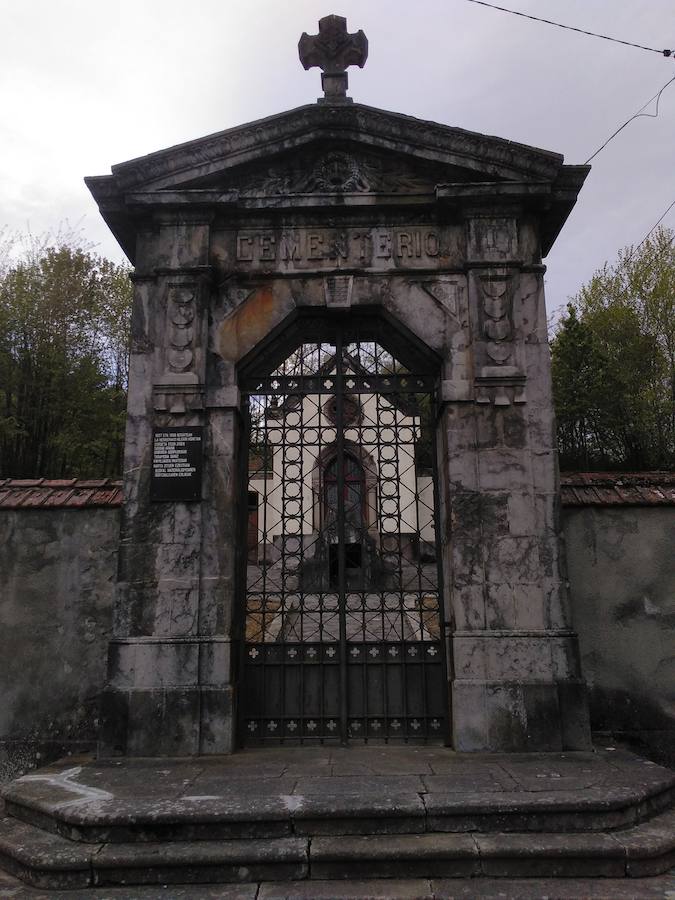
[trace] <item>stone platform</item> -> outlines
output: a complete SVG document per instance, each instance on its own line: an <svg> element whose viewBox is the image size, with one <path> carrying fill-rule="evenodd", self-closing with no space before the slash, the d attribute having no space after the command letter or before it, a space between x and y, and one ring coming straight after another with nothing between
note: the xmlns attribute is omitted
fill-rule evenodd
<svg viewBox="0 0 675 900"><path fill-rule="evenodd" d="M462 755L440 747L329 747L250 750L230 756L175 759L68 759L12 782L4 791L6 815L0 822L0 868L39 888L78 889L126 885L204 884L317 881L341 879L408 879L558 877L642 878L666 872L675 862L675 773L624 751L586 753Z"/></svg>

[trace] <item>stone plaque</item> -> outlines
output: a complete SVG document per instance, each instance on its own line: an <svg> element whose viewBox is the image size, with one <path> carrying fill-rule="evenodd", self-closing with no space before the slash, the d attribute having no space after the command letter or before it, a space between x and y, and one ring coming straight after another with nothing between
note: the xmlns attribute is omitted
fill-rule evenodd
<svg viewBox="0 0 675 900"><path fill-rule="evenodd" d="M174 427L158 428L153 430L153 453L151 487L151 500L156 501L200 501L201 497L203 427Z"/></svg>

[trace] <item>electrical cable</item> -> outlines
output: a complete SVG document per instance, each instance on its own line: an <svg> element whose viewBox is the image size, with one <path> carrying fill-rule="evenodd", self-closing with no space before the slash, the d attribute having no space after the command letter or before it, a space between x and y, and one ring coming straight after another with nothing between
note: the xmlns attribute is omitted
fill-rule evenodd
<svg viewBox="0 0 675 900"><path fill-rule="evenodd" d="M630 122L639 117L658 117L660 97L667 87L675 81L675 75L633 115L616 130L584 163L585 166L606 147ZM656 99L656 106L655 113L644 113L643 110Z"/></svg>
<svg viewBox="0 0 675 900"><path fill-rule="evenodd" d="M671 49L665 49L661 50L636 43L619 39L560 23L496 5L482 0L466 0L478 5L508 13L542 23L547 24L567 30L621 44L650 52L655 52L666 57L670 57L675 55L675 50Z"/></svg>
<svg viewBox="0 0 675 900"><path fill-rule="evenodd" d="M629 260L634 254L648 239L665 218L673 207L675 207L675 200L673 200L661 216L650 230L630 254ZM668 243L667 247L672 243L672 239Z"/></svg>

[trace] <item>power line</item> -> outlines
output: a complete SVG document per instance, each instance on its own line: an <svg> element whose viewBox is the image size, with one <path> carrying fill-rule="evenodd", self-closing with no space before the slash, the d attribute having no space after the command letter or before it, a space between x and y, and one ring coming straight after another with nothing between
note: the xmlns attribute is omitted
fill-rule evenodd
<svg viewBox="0 0 675 900"><path fill-rule="evenodd" d="M668 214L675 206L675 200L673 200L661 216L650 230L635 248L635 250L630 255L631 257L648 239L665 218ZM673 242L671 238L671 240L668 245Z"/></svg>
<svg viewBox="0 0 675 900"><path fill-rule="evenodd" d="M615 38L606 35L593 32L535 16L489 3L484 0L466 0L478 5L508 13L542 23L547 24L567 30L621 44L650 52L654 52L669 58L675 54L675 50L669 49L665 49L661 50L636 43Z"/></svg>
<svg viewBox="0 0 675 900"><path fill-rule="evenodd" d="M639 117L658 117L659 111L659 104L661 96L667 87L675 81L675 76L674 76L634 114L619 127L584 163L585 166L602 151L630 122ZM642 111L654 101L656 99L656 108L654 113L645 113Z"/></svg>

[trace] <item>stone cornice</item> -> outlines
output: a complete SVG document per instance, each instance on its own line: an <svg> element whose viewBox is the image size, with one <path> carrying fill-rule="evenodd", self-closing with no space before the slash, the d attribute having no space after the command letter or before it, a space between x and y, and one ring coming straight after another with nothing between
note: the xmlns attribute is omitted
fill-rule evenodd
<svg viewBox="0 0 675 900"><path fill-rule="evenodd" d="M113 166L111 175L85 179L105 219L128 256L133 262L137 230L159 211L194 209L268 211L354 210L381 207L461 206L465 212L468 205L519 203L535 209L541 218L542 254L546 255L571 210L590 167L564 166L562 155L516 143L356 104L349 106L308 105ZM237 190L241 172L264 171L272 161L285 160L289 153L326 145L336 150L380 156L395 188L343 190L335 194L318 191L284 190L267 193L263 176L260 189ZM412 171L425 169L428 187L404 186L391 166L393 160L404 160ZM435 176L429 183L429 167L432 163Z"/></svg>
<svg viewBox="0 0 675 900"><path fill-rule="evenodd" d="M153 153L112 167L118 187L127 190L143 187L157 189L175 187L228 169L282 152L297 149L317 140L340 142L350 141L377 149L401 152L424 159L483 173L495 179L554 179L563 163L562 155L509 141L374 108L355 104L340 108L309 105Z"/></svg>

